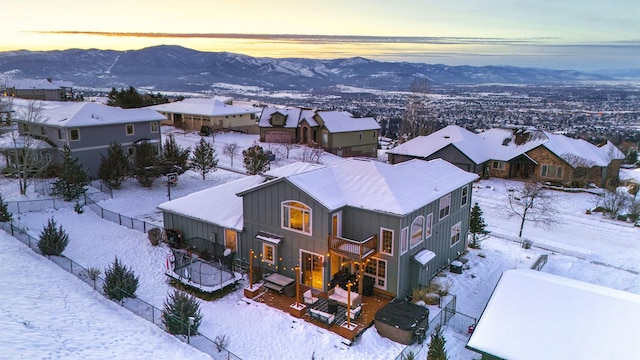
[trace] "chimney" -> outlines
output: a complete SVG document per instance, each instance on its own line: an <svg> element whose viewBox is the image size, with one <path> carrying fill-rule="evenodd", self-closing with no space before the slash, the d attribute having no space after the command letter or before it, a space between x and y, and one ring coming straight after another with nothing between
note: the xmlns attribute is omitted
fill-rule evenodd
<svg viewBox="0 0 640 360"><path fill-rule="evenodd" d="M52 82L52 78L47 78L46 80L51 83Z"/></svg>
<svg viewBox="0 0 640 360"><path fill-rule="evenodd" d="M515 131L515 144L517 145L521 145L527 142L530 134L523 129L519 129Z"/></svg>

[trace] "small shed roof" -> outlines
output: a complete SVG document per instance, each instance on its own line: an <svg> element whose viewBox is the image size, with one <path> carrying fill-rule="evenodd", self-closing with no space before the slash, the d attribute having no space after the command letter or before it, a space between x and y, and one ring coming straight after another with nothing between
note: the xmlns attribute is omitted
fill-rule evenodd
<svg viewBox="0 0 640 360"><path fill-rule="evenodd" d="M502 358L527 360L552 358L559 359L640 359L640 344L637 340L637 329L640 318L640 295L630 293L528 269L517 269L504 272L495 289L467 345L472 350Z"/></svg>

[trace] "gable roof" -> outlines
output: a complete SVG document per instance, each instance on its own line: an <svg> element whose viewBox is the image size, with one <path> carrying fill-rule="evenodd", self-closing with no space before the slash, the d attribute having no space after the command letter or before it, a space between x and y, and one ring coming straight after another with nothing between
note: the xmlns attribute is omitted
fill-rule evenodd
<svg viewBox="0 0 640 360"><path fill-rule="evenodd" d="M506 359L542 359L546 358L569 359L640 359L640 344L637 340L637 321L631 320L640 318L640 296L630 293L528 269L506 270L499 281L466 347L480 352Z"/></svg>
<svg viewBox="0 0 640 360"><path fill-rule="evenodd" d="M248 109L241 107L228 104L224 102L224 98L188 98L181 101L177 101L169 103L149 106L148 108L158 111L164 112L206 116L210 117L215 116L241 115L246 114L255 113L258 111Z"/></svg>
<svg viewBox="0 0 640 360"><path fill-rule="evenodd" d="M614 159L623 159L624 155L610 142L601 147L593 145L584 140L576 139L532 128L495 128L476 134L466 130L456 125L450 125L429 135L417 137L400 145L388 152L392 154L405 155L426 158L447 146L452 145L477 164L490 160L509 161L538 147L543 146L575 168L579 166L606 166Z"/></svg>
<svg viewBox="0 0 640 360"><path fill-rule="evenodd" d="M162 203L156 207L163 211L218 225L225 228L242 231L243 227L243 207L242 198L235 194L264 182L264 178L259 175L253 175L193 193L177 199ZM212 208L215 204L223 206L224 210Z"/></svg>
<svg viewBox="0 0 640 360"><path fill-rule="evenodd" d="M308 109L297 107L267 107L262 110L258 126L261 127L272 127L270 121L273 114L279 113L285 116L285 121L284 128L297 128L300 120L304 111L311 111Z"/></svg>
<svg viewBox="0 0 640 360"><path fill-rule="evenodd" d="M331 211L346 206L403 216L434 201L456 189L476 180L479 176L464 171L446 161L439 159L430 161L414 160L392 165L372 160L351 158L315 169L286 176L277 181L286 181L303 191ZM259 187L245 191L250 192ZM258 187L269 186L265 184Z"/></svg>
<svg viewBox="0 0 640 360"><path fill-rule="evenodd" d="M43 89L48 90L60 90L61 86L68 87L72 86L70 82L54 81L50 81L47 79L36 79L38 80L30 79L22 79L20 80L15 80L7 87L12 88L19 90L33 90L37 89L39 90Z"/></svg>
<svg viewBox="0 0 640 360"><path fill-rule="evenodd" d="M35 122L52 126L67 127L78 127L97 126L124 123L159 121L166 119L163 115L153 110L146 108L123 109L119 107L114 107L92 102L81 102L77 103L67 103L58 107L43 109L40 117Z"/></svg>
<svg viewBox="0 0 640 360"><path fill-rule="evenodd" d="M324 122L324 126L332 133L337 133L367 130L379 130L380 126L376 120L372 117L362 118L354 118L352 114L346 111L318 111L317 114Z"/></svg>

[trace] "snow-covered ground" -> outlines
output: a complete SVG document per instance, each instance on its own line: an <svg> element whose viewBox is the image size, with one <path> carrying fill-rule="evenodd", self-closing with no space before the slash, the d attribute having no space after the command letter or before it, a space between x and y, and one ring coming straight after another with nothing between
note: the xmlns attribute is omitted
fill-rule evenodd
<svg viewBox="0 0 640 360"><path fill-rule="evenodd" d="M0 345L9 358L101 358L114 355L124 358L170 359L188 357L203 358L207 357L97 294L89 287L3 233L0 240L0 269L4 285L0 290L0 320L4 330ZM518 224L516 220L508 220L498 211L510 182L501 180L484 180L474 185L472 202L479 202L492 236L483 242L481 250L470 250L466 256L469 268L459 275L446 272L438 280L451 284L451 293L456 294L458 311L473 317L479 317L503 270L528 266L541 254L549 254L549 260L542 271L640 294L640 229L625 223L605 219L599 214L586 215L585 210L594 206L594 195L579 193L556 193L563 224L551 231L526 224L523 236L532 241L535 248L523 250L517 238ZM320 359L394 359L405 347L378 335L374 327L370 328L351 346L344 345L341 337L290 315L245 298L239 290L218 300L201 302L203 320L200 331L211 339L224 334L231 340L227 349L244 359L300 359L314 357ZM37 237L49 218L54 218L70 235L70 242L64 254L86 267L107 268L116 255L140 277L138 297L160 308L171 289L164 274L165 261L170 251L163 245L153 248L145 234L105 221L89 210L79 215L70 208L14 215L15 219L28 228L31 235ZM160 224L161 216L154 206L168 200L166 185L159 181L151 188L142 188L134 181L128 181L121 190L114 191L114 197L99 204L112 211ZM173 198L244 176L237 172L220 169L202 180L199 174L188 172L181 175L177 186L170 191ZM221 166L242 171L242 155L237 155L233 162L221 151L225 143L237 143L242 148L250 146L259 139L256 135L220 134L214 140ZM481 357L464 348L466 338L446 329L448 354L451 359L477 359ZM0 190L6 200L25 200L39 197L32 192L23 197L17 194L17 185L14 180L0 178ZM163 128L164 133L175 132L177 141L183 146L192 146L201 138L196 134L183 134L171 128ZM299 148L287 158L279 152L275 167L297 160ZM340 161L337 157L327 154L321 158L321 162Z"/></svg>

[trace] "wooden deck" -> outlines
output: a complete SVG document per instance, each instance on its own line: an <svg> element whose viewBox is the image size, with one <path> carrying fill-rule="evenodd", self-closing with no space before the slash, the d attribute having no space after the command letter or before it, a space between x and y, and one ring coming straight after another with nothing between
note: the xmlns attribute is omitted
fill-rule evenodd
<svg viewBox="0 0 640 360"><path fill-rule="evenodd" d="M357 327L353 333L354 337L345 337L352 342L362 332L372 325L373 325L377 311L393 299L386 297L374 294L373 296L362 296L362 314L357 318L351 321L352 325L356 323ZM276 308L284 312L289 313L290 305L296 302L296 297L288 296L263 287L263 292L252 300L263 303L271 307ZM344 337L344 333L340 332L341 324L335 323L328 325L318 320L312 319L307 310L301 319L340 335ZM300 301L303 301L302 293L309 288L302 286L300 288ZM326 293L320 293L314 296L321 298L327 298Z"/></svg>

